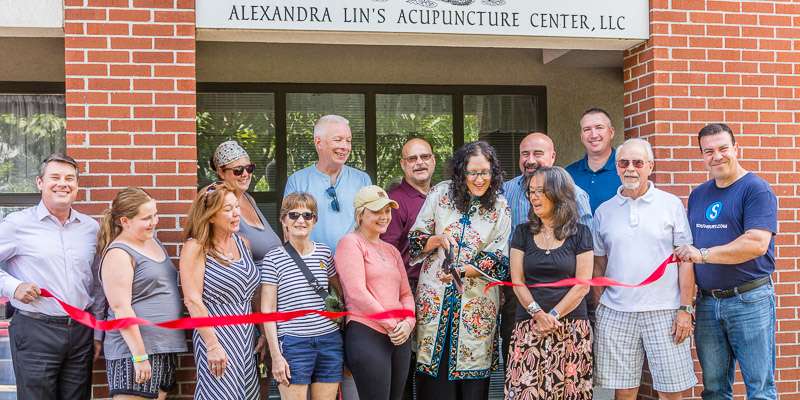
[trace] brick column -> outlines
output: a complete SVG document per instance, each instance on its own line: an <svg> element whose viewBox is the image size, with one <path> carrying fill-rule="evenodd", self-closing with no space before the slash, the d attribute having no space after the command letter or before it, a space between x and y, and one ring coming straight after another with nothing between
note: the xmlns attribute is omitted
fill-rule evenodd
<svg viewBox="0 0 800 400"><path fill-rule="evenodd" d="M65 0L66 105L67 109L67 152L80 163L82 172L80 184L83 188L78 209L98 217L120 189L130 186L143 187L157 199L160 219L158 237L163 241L171 256L176 256L181 230L181 220L186 214L196 191L195 16L193 0ZM95 364L94 381L94 398L108 397L104 363ZM182 355L181 364L190 380L195 380L191 355ZM193 384L181 385L175 392L181 397L192 398Z"/></svg>
<svg viewBox="0 0 800 400"><path fill-rule="evenodd" d="M796 197L800 175L795 171L800 162L800 137L800 22L800 3L783 1L755 1L651 0L651 37L647 42L624 52L625 118L625 137L645 137L654 147L656 161L654 181L661 187L686 199L691 189L710 178L702 162L696 135L706 123L723 122L731 126L740 145L740 161L744 168L757 174L769 182L779 199L779 232L776 238L776 252L777 332L777 382L779 397L786 400L800 396L798 386L800 349L797 345L800 324L797 320L799 300L796 283L800 277L796 259L800 252L797 221L800 204ZM736 399L744 398L745 389L737 372ZM698 399L703 386L699 384L690 394ZM644 393L646 398L655 398L653 393ZM700 379L699 364L694 363Z"/></svg>

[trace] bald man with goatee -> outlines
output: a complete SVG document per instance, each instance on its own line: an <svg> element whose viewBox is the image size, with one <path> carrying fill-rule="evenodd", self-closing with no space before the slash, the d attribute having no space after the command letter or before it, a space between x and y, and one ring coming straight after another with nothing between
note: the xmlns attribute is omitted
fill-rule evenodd
<svg viewBox="0 0 800 400"><path fill-rule="evenodd" d="M413 293L415 293L419 276L421 263L410 267L409 241L408 234L415 222L418 214L431 188L431 180L435 167L436 161L430 145L424 140L415 138L406 142L402 148L400 161L404 174L404 178L398 186L388 192L389 197L398 203L399 208L392 210L392 218L386 232L380 236L382 240L395 246L400 252L403 258L409 282ZM412 356L409 368L409 375L403 395L403 400L411 400L413 396L413 373L416 359Z"/></svg>
<svg viewBox="0 0 800 400"><path fill-rule="evenodd" d="M408 234L431 188L431 181L436 163L435 157L430 146L425 140L414 138L405 143L402 149L400 162L404 173L404 177L401 183L395 188L388 192L389 197L398 203L399 208L392 210L392 219L386 232L381 235L381 239L393 245L401 252L410 283L413 291L419 276L421 263L414 266L409 266L409 243Z"/></svg>
<svg viewBox="0 0 800 400"><path fill-rule="evenodd" d="M519 151L520 156L519 165L522 174L504 183L504 193L512 213L512 229L520 224L528 222L528 216L531 204L526 192L525 177L542 166L550 167L554 165L556 154L552 140L546 134L538 132L527 135L520 144ZM502 307L502 312L500 332L503 343L503 359L507 366L509 344L515 321L515 316L519 303L511 286L505 286L503 292L505 300ZM586 192L573 183L580 219L579 223L586 225L591 229L593 225L589 196ZM589 311L590 320L594 320L593 305L591 296L587 295L587 304Z"/></svg>

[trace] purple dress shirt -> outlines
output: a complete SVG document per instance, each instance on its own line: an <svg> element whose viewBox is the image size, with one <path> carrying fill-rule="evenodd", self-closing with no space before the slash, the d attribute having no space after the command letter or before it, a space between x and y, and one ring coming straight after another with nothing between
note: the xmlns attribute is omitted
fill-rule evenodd
<svg viewBox="0 0 800 400"><path fill-rule="evenodd" d="M415 281L419 278L421 263L413 266L409 265L410 256L409 249L409 241L408 234L415 222L418 214L424 203L427 195L420 192L413 187L405 179L395 188L388 192L389 197L400 205L398 209L392 209L392 219L385 233L380 236L382 240L395 246L400 252L402 256L406 270L408 278Z"/></svg>

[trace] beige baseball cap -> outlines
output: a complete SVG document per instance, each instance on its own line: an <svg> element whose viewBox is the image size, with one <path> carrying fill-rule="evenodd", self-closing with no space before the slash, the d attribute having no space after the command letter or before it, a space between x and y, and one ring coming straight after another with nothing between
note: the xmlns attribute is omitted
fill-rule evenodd
<svg viewBox="0 0 800 400"><path fill-rule="evenodd" d="M388 195L381 187L374 185L366 186L360 189L355 195L353 203L355 208L365 207L373 211L378 211L385 207L388 203L393 208L397 209L399 206L395 201L390 199Z"/></svg>

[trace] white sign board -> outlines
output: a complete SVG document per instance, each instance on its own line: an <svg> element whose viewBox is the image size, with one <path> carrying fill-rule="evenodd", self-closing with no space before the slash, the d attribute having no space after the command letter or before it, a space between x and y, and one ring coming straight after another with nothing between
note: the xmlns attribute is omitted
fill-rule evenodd
<svg viewBox="0 0 800 400"><path fill-rule="evenodd" d="M196 28L368 32L493 35L508 35L542 37L601 38L616 39L647 39L649 35L649 0L382 0L196 0Z"/></svg>

